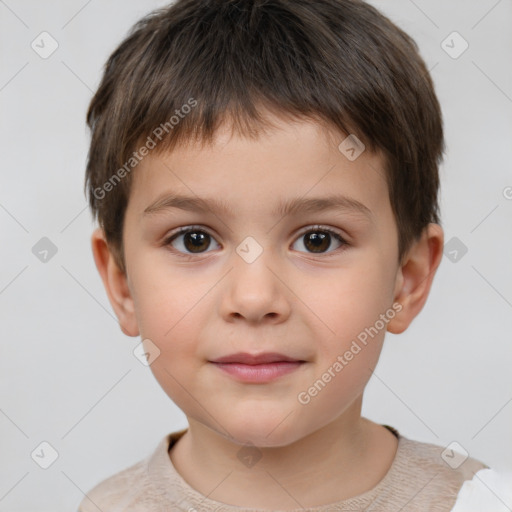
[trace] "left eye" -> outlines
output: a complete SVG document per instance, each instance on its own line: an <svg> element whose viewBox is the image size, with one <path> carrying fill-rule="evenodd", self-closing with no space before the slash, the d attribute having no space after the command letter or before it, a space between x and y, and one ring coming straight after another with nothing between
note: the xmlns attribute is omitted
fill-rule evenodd
<svg viewBox="0 0 512 512"><path fill-rule="evenodd" d="M323 253L330 249L334 238L335 242L339 245L332 250L334 250L346 244L345 240L335 231L325 228L314 228L302 233L295 243L294 245L301 242L303 247L305 247L307 251L314 253Z"/></svg>

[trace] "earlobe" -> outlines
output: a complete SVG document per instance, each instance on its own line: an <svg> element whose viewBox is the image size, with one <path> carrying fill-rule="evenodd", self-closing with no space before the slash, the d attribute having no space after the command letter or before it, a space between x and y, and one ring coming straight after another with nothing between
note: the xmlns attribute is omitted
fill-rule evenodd
<svg viewBox="0 0 512 512"><path fill-rule="evenodd" d="M392 333L398 334L406 330L412 321L422 309L428 297L435 273L442 259L444 240L443 230L439 224L430 223L425 229L420 238L412 246L397 273L394 301L402 306L400 313L388 323L387 330Z"/></svg>
<svg viewBox="0 0 512 512"><path fill-rule="evenodd" d="M117 317L122 331L129 336L135 336L139 335L139 331L135 314L134 302L128 286L126 274L118 266L113 255L108 246L102 228L97 228L93 233L91 239L92 250L96 266L103 282L107 295Z"/></svg>

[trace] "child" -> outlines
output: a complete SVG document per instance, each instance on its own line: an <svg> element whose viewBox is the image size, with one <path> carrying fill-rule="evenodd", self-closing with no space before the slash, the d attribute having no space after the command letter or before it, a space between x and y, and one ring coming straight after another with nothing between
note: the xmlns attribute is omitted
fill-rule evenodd
<svg viewBox="0 0 512 512"><path fill-rule="evenodd" d="M187 416L189 428L167 435L148 458L96 485L81 502L80 511L156 511L315 510L451 511L461 487L487 466L442 447L410 440L393 428L361 417L362 394L379 357L386 331L397 334L405 331L424 305L442 256L443 238L438 209L439 168L444 142L440 109L430 76L412 40L378 11L360 0L181 0L142 19L111 56L87 117L92 133L86 181L90 205L101 227L93 233L92 244L95 261L124 334L141 337L146 360L162 388Z"/></svg>

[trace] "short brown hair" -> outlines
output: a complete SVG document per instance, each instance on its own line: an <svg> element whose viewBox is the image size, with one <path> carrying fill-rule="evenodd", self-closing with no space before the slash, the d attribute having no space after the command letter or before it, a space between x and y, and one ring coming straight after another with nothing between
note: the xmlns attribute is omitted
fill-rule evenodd
<svg viewBox="0 0 512 512"><path fill-rule="evenodd" d="M132 178L131 168L136 166L134 151L153 136L158 126L162 134L154 151L170 150L175 144L189 140L211 141L220 123L230 119L232 128L246 136L255 136L265 124L260 107L293 117L323 121L347 134L353 133L371 150L380 150L384 156L390 200L398 227L400 259L429 222L439 223L438 202L439 175L438 168L444 148L441 112L430 75L414 41L376 9L360 0L179 0L166 8L156 10L139 21L107 61L101 83L89 106L86 120L92 132L86 172L86 187L93 216L97 218L120 268L125 270L122 231Z"/></svg>

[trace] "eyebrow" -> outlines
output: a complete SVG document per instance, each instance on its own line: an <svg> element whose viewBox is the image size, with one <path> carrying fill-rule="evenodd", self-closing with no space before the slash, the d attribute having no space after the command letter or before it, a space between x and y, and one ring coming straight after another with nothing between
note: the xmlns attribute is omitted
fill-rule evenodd
<svg viewBox="0 0 512 512"><path fill-rule="evenodd" d="M362 215L364 217L373 222L374 218L371 210L358 200L340 194L314 198L295 198L289 201L281 201L273 212L273 215L282 216L306 213L315 213L326 210L338 210L343 212ZM143 215L156 214L174 208L188 211L204 213L222 213L228 216L235 216L236 212L226 203L221 200L214 198L203 198L173 194L167 194L149 205L144 211Z"/></svg>

